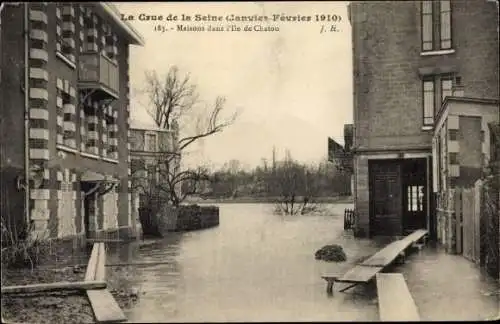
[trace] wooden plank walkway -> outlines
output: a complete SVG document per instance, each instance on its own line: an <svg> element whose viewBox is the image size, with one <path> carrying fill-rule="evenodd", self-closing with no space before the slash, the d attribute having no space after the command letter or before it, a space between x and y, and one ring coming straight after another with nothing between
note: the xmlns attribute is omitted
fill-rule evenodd
<svg viewBox="0 0 500 324"><path fill-rule="evenodd" d="M376 253L371 257L360 264L364 266L384 267L386 266L396 259L406 247L404 241L398 240L389 244L381 250Z"/></svg>
<svg viewBox="0 0 500 324"><path fill-rule="evenodd" d="M356 284L367 283L386 267L390 264L399 256L404 254L405 249L425 236L429 232L426 230L416 230L411 234L400 240L397 240L389 244L365 261L351 269L341 277L334 275L325 275L321 277L327 281L327 293L332 293L334 282L340 282L351 283L354 284L340 291L344 291L356 285Z"/></svg>
<svg viewBox="0 0 500 324"><path fill-rule="evenodd" d="M407 236L400 240L408 244L407 246L416 243L421 240L426 238L424 237L428 235L428 230L421 229L415 231L411 234Z"/></svg>
<svg viewBox="0 0 500 324"><path fill-rule="evenodd" d="M381 250L368 259L361 263L361 265L370 266L379 266L384 267L388 265L396 259L400 254L404 253L404 250L410 246L423 238L429 232L426 230L416 230L411 234L399 240L397 240L389 244Z"/></svg>
<svg viewBox="0 0 500 324"><path fill-rule="evenodd" d="M366 283L370 281L375 275L383 269L383 267L368 266L358 265L353 268L346 273L341 277L335 280L339 282L356 283Z"/></svg>
<svg viewBox="0 0 500 324"><path fill-rule="evenodd" d="M417 308L404 279L403 275L398 273L378 273L376 276L378 300L380 321L420 321L420 317Z"/></svg>
<svg viewBox="0 0 500 324"><path fill-rule="evenodd" d="M325 275L321 277L327 281L327 293L332 294L334 282L352 283L353 285L346 287L340 291L344 291L358 284L364 283L368 283L375 275L383 269L383 267L378 267L366 266L358 265L351 269L340 278L334 275Z"/></svg>
<svg viewBox="0 0 500 324"><path fill-rule="evenodd" d="M91 304L94 314L97 323L122 322L127 320L125 315L108 289L102 289L100 290L86 290L87 296ZM106 255L104 243L94 243L86 273L85 280L105 280L105 269Z"/></svg>

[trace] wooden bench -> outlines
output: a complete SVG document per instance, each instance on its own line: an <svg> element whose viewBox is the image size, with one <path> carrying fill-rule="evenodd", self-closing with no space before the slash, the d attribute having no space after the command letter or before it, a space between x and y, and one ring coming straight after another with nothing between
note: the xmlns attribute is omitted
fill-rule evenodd
<svg viewBox="0 0 500 324"><path fill-rule="evenodd" d="M127 320L125 315L108 289L101 289L99 290L86 290L87 296L91 304L94 314L97 323L122 322ZM104 243L94 243L89 262L87 268L85 278L86 281L105 281L105 271L106 255Z"/></svg>
<svg viewBox="0 0 500 324"><path fill-rule="evenodd" d="M358 284L367 283L374 278L376 274L382 271L386 267L399 257L405 257L405 251L409 246L425 237L429 231L426 230L418 230L400 240L397 240L389 244L369 258L360 264L356 266L340 277L333 275L325 275L321 277L327 281L327 293L332 294L334 282L340 282L351 283L353 284L339 291L342 292Z"/></svg>
<svg viewBox="0 0 500 324"><path fill-rule="evenodd" d="M420 317L417 308L404 279L403 275L398 273L377 273L376 277L378 300L380 321L420 321Z"/></svg>

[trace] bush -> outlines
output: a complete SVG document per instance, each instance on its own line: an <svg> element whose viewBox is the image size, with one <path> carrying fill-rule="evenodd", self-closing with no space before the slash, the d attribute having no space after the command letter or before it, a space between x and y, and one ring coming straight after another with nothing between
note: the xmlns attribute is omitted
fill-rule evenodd
<svg viewBox="0 0 500 324"><path fill-rule="evenodd" d="M29 235L33 230L33 226L30 226L26 232L21 236L16 235L14 230L6 227L2 219L1 228L2 226L2 234L6 239L2 240L1 249L1 265L10 268L20 268L31 267L32 269L39 264L43 256L48 255L48 246L47 242L37 237L33 238Z"/></svg>
<svg viewBox="0 0 500 324"><path fill-rule="evenodd" d="M315 255L315 259L318 260L331 261L338 262L342 262L346 261L347 258L345 253L343 249L340 245L334 244L332 245L327 245L316 251Z"/></svg>

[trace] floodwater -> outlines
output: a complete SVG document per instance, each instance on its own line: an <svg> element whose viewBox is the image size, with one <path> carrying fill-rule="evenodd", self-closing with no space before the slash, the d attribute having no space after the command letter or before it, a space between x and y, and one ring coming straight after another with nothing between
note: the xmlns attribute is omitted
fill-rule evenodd
<svg viewBox="0 0 500 324"><path fill-rule="evenodd" d="M360 259L374 253L380 245L368 240L355 239L343 230L343 210L352 205L340 204L328 205L328 210L320 215L296 216L280 216L272 214L272 205L260 204L220 204L220 226L211 229L182 233L174 233L163 239L136 242L119 250L110 249L110 262L162 262L162 264L131 267L127 284L139 290L139 299L125 312L130 322L168 322L337 321L378 321L378 313L375 285L359 286L342 293L337 291L344 286L338 282L333 296L326 295L326 283L320 276L325 273L342 274ZM431 248L426 249L409 257L407 262L396 270L403 273L424 319L486 319L498 314L498 287L482 278L475 267L466 260L456 256L448 256ZM325 244L341 243L349 259L342 263L331 263L315 260L314 253Z"/></svg>

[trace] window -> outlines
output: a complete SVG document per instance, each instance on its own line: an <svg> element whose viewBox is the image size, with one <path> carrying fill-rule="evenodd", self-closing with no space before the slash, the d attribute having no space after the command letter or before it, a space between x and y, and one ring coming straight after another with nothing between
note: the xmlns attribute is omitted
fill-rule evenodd
<svg viewBox="0 0 500 324"><path fill-rule="evenodd" d="M416 185L412 185L414 186L408 186L407 189L407 207L408 211L423 211L424 209L423 199L424 197L424 186Z"/></svg>
<svg viewBox="0 0 500 324"><path fill-rule="evenodd" d="M58 3L56 7L56 32L57 34L56 51L62 55L68 60L73 63L75 62L75 25L73 21L74 17L74 9L72 5L63 3Z"/></svg>
<svg viewBox="0 0 500 324"><path fill-rule="evenodd" d="M442 74L444 75L427 76L423 78L423 83L422 87L423 91L423 125L428 126L433 125L435 117L439 112L441 106L446 97L458 95L457 87L461 87L461 78L452 74Z"/></svg>
<svg viewBox="0 0 500 324"><path fill-rule="evenodd" d="M422 1L422 39L422 47L424 51L428 51L433 49L433 18L432 1Z"/></svg>
<svg viewBox="0 0 500 324"><path fill-rule="evenodd" d="M424 99L423 97L424 107L424 125L432 125L434 121L435 101L434 79L424 79L423 84L423 93Z"/></svg>
<svg viewBox="0 0 500 324"><path fill-rule="evenodd" d="M451 4L449 0L447 1L439 1L440 9L440 21L439 19L440 25L440 49L450 49L452 45L451 42Z"/></svg>
<svg viewBox="0 0 500 324"><path fill-rule="evenodd" d="M145 146L145 150L147 151L154 152L156 151L156 134L146 134Z"/></svg>
<svg viewBox="0 0 500 324"><path fill-rule="evenodd" d="M98 108L96 104L89 99L83 103L85 117L86 121L85 123L87 128L85 136L86 142L85 149L86 153L97 155L100 153L98 148L99 144L99 125Z"/></svg>
<svg viewBox="0 0 500 324"><path fill-rule="evenodd" d="M443 76L441 79L441 101L442 103L447 96L452 96L453 94L453 80L451 76Z"/></svg>
<svg viewBox="0 0 500 324"><path fill-rule="evenodd" d="M75 97L76 93L75 89L71 86L69 81L58 78L56 84L56 104L57 134L56 143L59 145L63 145L71 148L76 149L76 112L75 107L76 101Z"/></svg>
<svg viewBox="0 0 500 324"><path fill-rule="evenodd" d="M422 1L421 12L421 20L422 26L421 30L422 34L422 51L431 51L451 49L452 47L451 18L451 0L445 1Z"/></svg>
<svg viewBox="0 0 500 324"><path fill-rule="evenodd" d="M458 155L458 153L454 152L449 152L449 164L455 165L459 164Z"/></svg>

